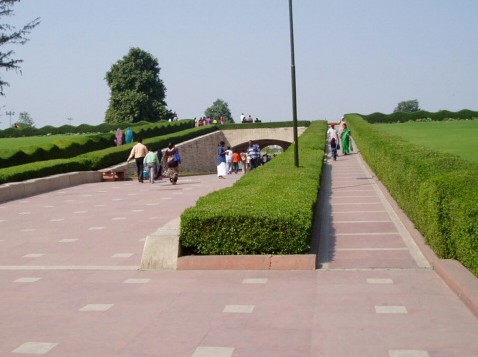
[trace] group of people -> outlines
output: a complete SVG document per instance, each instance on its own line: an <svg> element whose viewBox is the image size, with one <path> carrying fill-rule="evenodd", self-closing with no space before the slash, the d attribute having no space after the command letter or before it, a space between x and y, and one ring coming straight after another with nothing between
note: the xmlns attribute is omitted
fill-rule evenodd
<svg viewBox="0 0 478 357"><path fill-rule="evenodd" d="M195 124L196 127L201 126L209 125L214 124L225 124L226 122L226 117L223 115L221 115L220 118L216 119L217 118L212 118L204 116L205 117L200 117L199 120L196 118L194 118Z"/></svg>
<svg viewBox="0 0 478 357"><path fill-rule="evenodd" d="M240 119L241 121L241 123L251 123L255 122L258 123L262 121L257 118L253 119L251 115L250 114L247 118L244 114L245 113L241 113Z"/></svg>
<svg viewBox="0 0 478 357"><path fill-rule="evenodd" d="M228 146L226 149L224 141L220 141L217 151L217 174L218 178L223 179L229 174L233 172L237 175L242 165L242 172L245 173L256 168L262 164L260 150L260 146L252 141L249 141L249 145L246 151L238 152L237 150L233 150ZM269 161L267 155L265 162Z"/></svg>
<svg viewBox="0 0 478 357"><path fill-rule="evenodd" d="M348 127L343 117L338 125L339 129L338 130L335 128L335 124L330 124L330 125L327 131L327 139L331 149L332 155L334 162L337 158L339 149L342 148L343 155L349 155L353 150L353 146L351 138L351 131Z"/></svg>
<svg viewBox="0 0 478 357"><path fill-rule="evenodd" d="M116 146L119 146L133 142L133 133L132 129L130 127L126 128L124 134L120 127L118 128L115 134L115 137L114 142Z"/></svg>
<svg viewBox="0 0 478 357"><path fill-rule="evenodd" d="M177 183L179 175L179 165L181 162L179 152L174 143L169 143L163 154L161 150L154 151L154 150L149 151L147 147L143 143L141 137L133 147L127 160L128 164L134 158L137 168L138 182L143 183L145 174L145 167L149 177L149 182L154 183L155 180L159 180L163 177L167 177L174 186Z"/></svg>
<svg viewBox="0 0 478 357"><path fill-rule="evenodd" d="M167 177L174 186L177 183L179 175L179 166L181 159L178 150L174 144L170 142L164 153L160 150L148 150L141 137L133 147L127 159L128 164L134 158L137 170L138 183L143 183L147 172L149 182L153 183L163 177ZM221 141L218 146L217 153L217 174L220 179L225 179L228 174L238 173L242 167L242 172L245 173L258 167L266 163L270 160L268 155L266 154L261 158L260 146L252 141L249 141L249 145L246 151L232 150L229 146L225 148L225 142Z"/></svg>

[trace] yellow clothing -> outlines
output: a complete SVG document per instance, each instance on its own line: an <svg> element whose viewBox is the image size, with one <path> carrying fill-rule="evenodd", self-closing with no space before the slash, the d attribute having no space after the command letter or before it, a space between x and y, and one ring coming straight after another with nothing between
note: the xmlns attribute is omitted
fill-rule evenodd
<svg viewBox="0 0 478 357"><path fill-rule="evenodd" d="M132 149L129 158L128 156L128 161L133 158L144 158L148 152L148 151L147 147L144 144L140 143L135 144Z"/></svg>

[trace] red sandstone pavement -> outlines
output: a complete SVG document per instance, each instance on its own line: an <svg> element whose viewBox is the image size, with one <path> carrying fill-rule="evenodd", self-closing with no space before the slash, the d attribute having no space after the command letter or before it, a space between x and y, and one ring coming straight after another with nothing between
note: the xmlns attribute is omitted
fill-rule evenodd
<svg viewBox="0 0 478 357"><path fill-rule="evenodd" d="M478 356L478 319L430 266L430 252L412 239L414 234L392 202L388 201L357 153L327 164L314 246L320 246L320 269L307 271L232 270L138 271L145 237L178 216L204 194L230 185L240 176L230 176L225 180L219 180L213 175L181 178L175 187L165 182L153 185L127 181L83 185L6 203L0 205L0 356L34 355L59 356L183 356L203 357L250 356L358 356L425 357Z"/></svg>

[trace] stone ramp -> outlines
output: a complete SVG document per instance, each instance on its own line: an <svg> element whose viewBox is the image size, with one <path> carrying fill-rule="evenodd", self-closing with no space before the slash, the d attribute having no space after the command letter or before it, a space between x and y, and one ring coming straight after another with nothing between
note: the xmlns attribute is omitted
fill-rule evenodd
<svg viewBox="0 0 478 357"><path fill-rule="evenodd" d="M424 256L377 184L376 179L366 166L359 154L354 153L346 156L339 156L337 161L330 161L325 167L324 175L331 180L322 186L321 197L321 220L320 243L319 248L321 269L403 269L430 268L431 266Z"/></svg>

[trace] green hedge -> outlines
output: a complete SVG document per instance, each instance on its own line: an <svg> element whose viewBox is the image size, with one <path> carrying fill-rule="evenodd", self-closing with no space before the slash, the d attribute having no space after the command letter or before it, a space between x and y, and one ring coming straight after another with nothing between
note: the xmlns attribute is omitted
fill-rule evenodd
<svg viewBox="0 0 478 357"><path fill-rule="evenodd" d="M19 150L2 150L0 157L0 168L4 168L42 161L57 159L74 157L86 153L103 149L114 147L114 133L109 133L84 136L72 136L67 139L62 138L50 144L39 146L26 147ZM147 138L165 135L177 132L194 127L194 121L190 120L184 120L176 122L166 122L152 123L142 122L142 126L137 126L133 129L134 137L140 137Z"/></svg>
<svg viewBox="0 0 478 357"><path fill-rule="evenodd" d="M187 209L181 216L180 243L185 254L212 255L275 254L300 254L309 252L315 208L318 197L324 154L324 140L327 127L326 122L320 121L312 123L299 139L299 168L294 167L294 144L285 152L265 165L248 173L231 187L215 192L199 199L195 206Z"/></svg>
<svg viewBox="0 0 478 357"><path fill-rule="evenodd" d="M377 176L387 188L390 193L423 235L428 243L440 258L457 259L478 277L478 164L470 162L454 155L436 152L394 136L387 135L378 128L368 123L358 115L347 115L346 119L363 156Z"/></svg>
<svg viewBox="0 0 478 357"><path fill-rule="evenodd" d="M41 128L30 127L8 128L0 131L0 138L28 137L29 136L55 135L74 134L101 133L106 133L114 131L118 128L125 129L128 127L134 128L150 124L150 122L142 121L133 123L129 122L117 123L112 124L108 123L104 123L97 125L82 124L78 126L66 125L56 127L48 125ZM153 123L166 123L166 121L159 121Z"/></svg>
<svg viewBox="0 0 478 357"><path fill-rule="evenodd" d="M272 128L291 127L295 126L293 121L287 121L285 122L266 122L254 123L224 124L219 126L221 130L238 129L244 129L267 128ZM310 125L310 121L298 121L297 124L298 127L307 127Z"/></svg>
<svg viewBox="0 0 478 357"><path fill-rule="evenodd" d="M397 112L390 114L385 114L377 112L367 115L357 114L370 123L392 123L412 121L428 120L435 121L470 119L478 119L478 112L465 109L457 112L452 112L445 110L437 112L420 111L407 113L403 112Z"/></svg>
<svg viewBox="0 0 478 357"><path fill-rule="evenodd" d="M0 169L0 184L42 177L57 174L75 171L86 171L102 169L106 167L115 165L126 160L130 153L132 147L135 143L125 145L110 147L106 149L98 150L67 159L61 159L42 161ZM209 126L184 130L179 132L147 139L143 140L145 144L153 148L165 148L170 141L178 143L218 130L218 126Z"/></svg>

